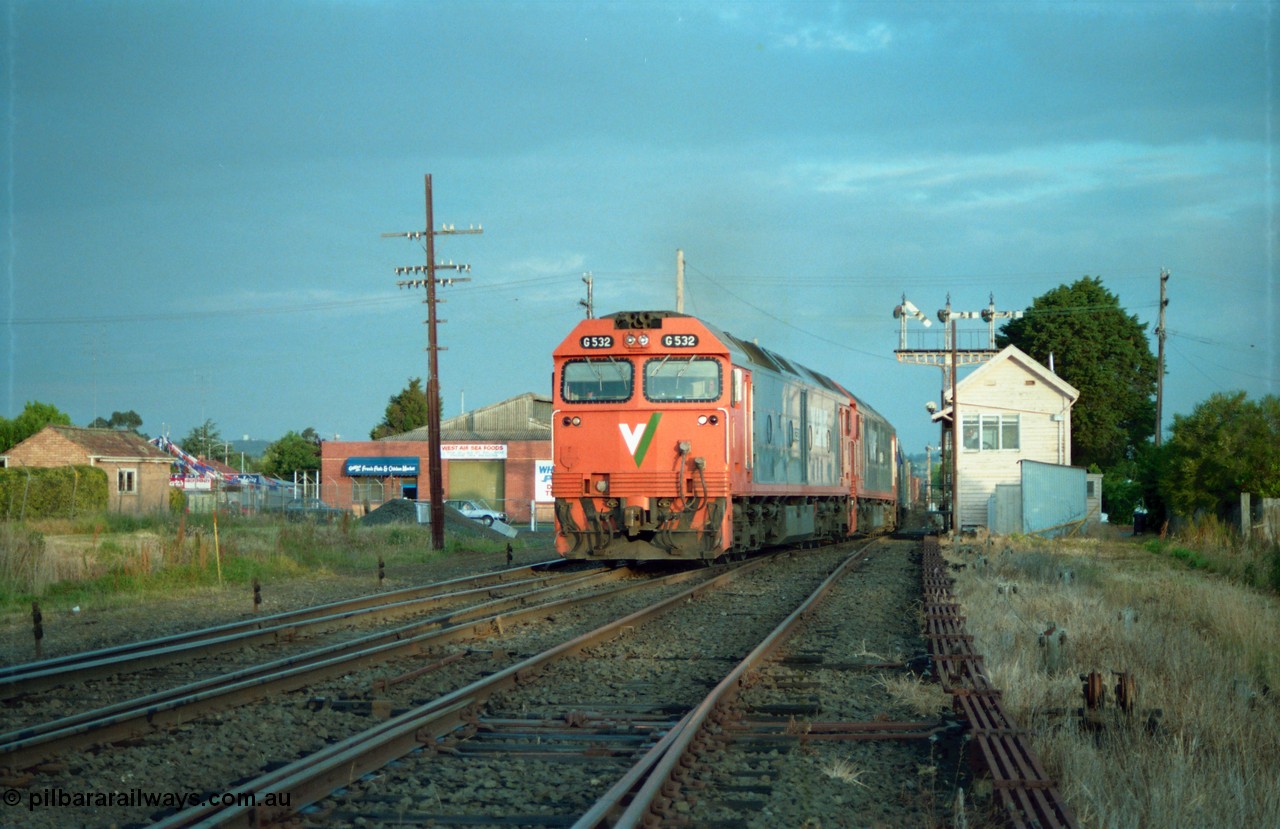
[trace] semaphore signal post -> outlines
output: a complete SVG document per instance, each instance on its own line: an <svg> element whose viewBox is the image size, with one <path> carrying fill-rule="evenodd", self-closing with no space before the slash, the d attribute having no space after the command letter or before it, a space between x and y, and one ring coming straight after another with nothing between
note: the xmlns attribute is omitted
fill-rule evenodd
<svg viewBox="0 0 1280 829"><path fill-rule="evenodd" d="M900 343L894 354L901 363L938 366L943 371L941 403L945 403L946 391L949 385L951 401L950 411L944 406L938 417L944 423L940 440L944 478L941 489L951 493L947 511L950 515L952 532L959 533L958 441L960 419L957 389L959 366L976 365L990 361L997 353L995 328L997 319L1015 319L1023 316L1023 311L999 311L995 309L994 297L990 294L988 307L979 311L952 311L950 293L944 308L939 310L937 316L944 326L941 347L908 348L907 320L914 317L927 328L933 323L903 294L902 303L893 309L893 316L900 320ZM957 320L979 318L988 323L988 336L985 346L958 348ZM945 428L945 419L949 415L951 422L950 431ZM937 409L931 402L928 407L931 417Z"/></svg>

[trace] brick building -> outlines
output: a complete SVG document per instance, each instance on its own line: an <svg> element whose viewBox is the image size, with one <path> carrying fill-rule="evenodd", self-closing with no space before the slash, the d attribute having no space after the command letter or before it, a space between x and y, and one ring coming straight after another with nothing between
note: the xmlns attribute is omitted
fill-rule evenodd
<svg viewBox="0 0 1280 829"><path fill-rule="evenodd" d="M540 521L551 521L552 502L549 489L551 458L551 398L533 393L526 394L441 421L443 484L446 499L479 499L508 514L511 524L527 524L535 513ZM321 446L321 498L328 504L362 514L388 500L404 497L425 501L429 496L428 430L424 427L405 433L371 441L324 441Z"/></svg>
<svg viewBox="0 0 1280 829"><path fill-rule="evenodd" d="M140 514L163 511L168 508L170 470L172 458L133 432L110 429L99 429L57 425L50 425L0 455L0 466L11 468L33 467L40 468L86 465L103 468L108 476L109 510L123 513Z"/></svg>

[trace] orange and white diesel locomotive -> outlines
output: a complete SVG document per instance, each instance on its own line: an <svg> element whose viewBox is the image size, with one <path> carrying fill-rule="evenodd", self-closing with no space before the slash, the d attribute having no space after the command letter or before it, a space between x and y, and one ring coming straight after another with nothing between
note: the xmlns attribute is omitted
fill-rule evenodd
<svg viewBox="0 0 1280 829"><path fill-rule="evenodd" d="M553 479L557 550L569 559L714 559L724 554L810 540L830 540L893 529L897 520L898 450L895 431L884 418L833 380L685 314L641 310L581 321L554 352Z"/></svg>

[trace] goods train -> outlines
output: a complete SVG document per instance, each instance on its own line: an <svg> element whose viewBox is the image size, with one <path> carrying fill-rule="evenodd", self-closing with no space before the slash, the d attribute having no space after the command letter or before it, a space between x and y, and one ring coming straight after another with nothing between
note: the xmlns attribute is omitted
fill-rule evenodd
<svg viewBox="0 0 1280 829"><path fill-rule="evenodd" d="M604 560L706 560L777 545L841 538L890 530L897 524L898 449L895 431L883 417L832 379L686 314L663 311L632 311L581 321L554 352L553 476L557 549L565 558Z"/></svg>

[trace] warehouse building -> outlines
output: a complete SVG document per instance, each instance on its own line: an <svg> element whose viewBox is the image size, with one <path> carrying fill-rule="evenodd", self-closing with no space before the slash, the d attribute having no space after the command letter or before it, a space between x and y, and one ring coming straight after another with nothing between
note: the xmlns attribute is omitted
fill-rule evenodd
<svg viewBox="0 0 1280 829"><path fill-rule="evenodd" d="M528 525L533 517L545 522L551 521L553 503L550 495L552 402L548 396L529 393L444 420L441 425L441 450L445 499L482 500L495 509L506 512L512 525ZM321 498L327 503L361 515L396 497L425 501L429 494L428 430L424 427L401 434L368 441L324 441L321 446Z"/></svg>

